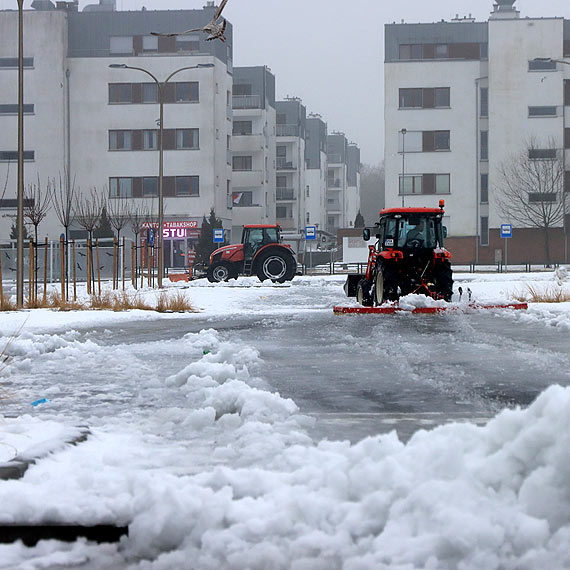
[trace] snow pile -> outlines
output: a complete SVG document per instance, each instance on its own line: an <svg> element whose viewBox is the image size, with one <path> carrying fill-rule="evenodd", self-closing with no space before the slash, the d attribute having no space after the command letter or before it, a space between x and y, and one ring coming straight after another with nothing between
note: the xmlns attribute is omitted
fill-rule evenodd
<svg viewBox="0 0 570 570"><path fill-rule="evenodd" d="M186 453L191 461L202 462L202 468L189 475L149 469L150 456L162 453L162 462L178 461L173 454L157 448L156 435L144 434L140 423L129 433L96 431L86 443L42 461L30 470L22 481L0 484L1 521L54 520L89 523L111 522L130 525L130 535L120 547L94 546L79 542L70 547L48 542L24 553L19 545L0 545L0 560L18 562L27 557L40 567L59 553L59 564L91 558L102 562L98 568L167 569L191 567L203 570L290 570L408 570L419 568L443 570L562 569L570 566L570 389L551 387L526 410L504 411L483 428L468 424L447 425L429 432L419 432L405 445L394 435L371 437L356 444L324 441L315 446L302 432L303 419L294 403L270 392L253 373L260 359L255 349L223 343L216 331L207 330L184 336L203 356L166 380L167 389L183 394L181 407L160 410L154 419L166 431L175 430L188 447L178 447L176 453Z"/></svg>
<svg viewBox="0 0 570 570"><path fill-rule="evenodd" d="M436 300L427 296L419 294L410 294L400 298L398 303L399 309L406 311L412 311L418 308L439 307L441 308L450 306L450 304L443 300Z"/></svg>

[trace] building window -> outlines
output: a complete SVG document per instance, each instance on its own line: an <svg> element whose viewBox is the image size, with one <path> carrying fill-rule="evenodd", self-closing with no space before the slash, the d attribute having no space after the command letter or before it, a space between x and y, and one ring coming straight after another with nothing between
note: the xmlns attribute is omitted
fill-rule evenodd
<svg viewBox="0 0 570 570"><path fill-rule="evenodd" d="M199 176L177 176L175 180L175 192L176 196L184 197L191 196L199 196Z"/></svg>
<svg viewBox="0 0 570 570"><path fill-rule="evenodd" d="M193 149L199 149L199 129L176 129L176 149L182 150Z"/></svg>
<svg viewBox="0 0 570 570"><path fill-rule="evenodd" d="M18 151L0 151L0 162L16 162L18 159ZM35 151L24 151L24 161L35 161Z"/></svg>
<svg viewBox="0 0 570 570"><path fill-rule="evenodd" d="M200 51L200 40L198 36L176 36L176 51L193 52Z"/></svg>
<svg viewBox="0 0 570 570"><path fill-rule="evenodd" d="M10 58L0 58L0 69L5 69L18 68L19 63L18 58L14 58L8 57ZM25 68L32 68L34 64L34 58L30 57L24 57L23 60L23 64Z"/></svg>
<svg viewBox="0 0 570 570"><path fill-rule="evenodd" d="M110 178L110 198L128 198L132 197L132 178L120 178Z"/></svg>
<svg viewBox="0 0 570 570"><path fill-rule="evenodd" d="M276 216L278 219L282 219L287 218L287 207L285 206L276 206Z"/></svg>
<svg viewBox="0 0 570 570"><path fill-rule="evenodd" d="M176 102L199 102L199 82L178 82L175 84L176 96Z"/></svg>
<svg viewBox="0 0 570 570"><path fill-rule="evenodd" d="M422 181L423 177L420 175L407 175L404 177L400 176L400 196L402 193L407 195L412 194L422 194ZM401 183L404 182L404 184Z"/></svg>
<svg viewBox="0 0 570 570"><path fill-rule="evenodd" d="M480 134L480 159L483 160L488 160L489 155L488 152L488 131L481 131Z"/></svg>
<svg viewBox="0 0 570 570"><path fill-rule="evenodd" d="M545 149L537 149L533 148L529 150L529 159L534 160L555 160L557 157L557 149L551 149L553 148Z"/></svg>
<svg viewBox="0 0 570 570"><path fill-rule="evenodd" d="M480 201L483 205L488 203L488 187L489 175L487 174L481 174L481 181L480 186L481 184L480 193Z"/></svg>
<svg viewBox="0 0 570 570"><path fill-rule="evenodd" d="M306 212L306 223L309 224L310 222L310 213L308 212Z"/></svg>
<svg viewBox="0 0 570 570"><path fill-rule="evenodd" d="M154 197L158 196L158 177L143 177L142 181L143 197Z"/></svg>
<svg viewBox="0 0 570 570"><path fill-rule="evenodd" d="M539 193L528 193L529 203L552 203L557 201L557 197L556 193L539 192Z"/></svg>
<svg viewBox="0 0 570 570"><path fill-rule="evenodd" d="M399 153L427 152L446 151L450 151L450 131L408 131L405 135L399 132Z"/></svg>
<svg viewBox="0 0 570 570"><path fill-rule="evenodd" d="M424 174L422 175L406 175L404 178L404 186L403 191L405 195L422 194L450 194L450 174ZM399 176L400 196L402 193L402 175Z"/></svg>
<svg viewBox="0 0 570 570"><path fill-rule="evenodd" d="M159 101L158 91L158 87L156 83L142 83L142 103L158 103Z"/></svg>
<svg viewBox="0 0 570 570"><path fill-rule="evenodd" d="M252 171L252 156L234 156L233 158L232 167L233 171Z"/></svg>
<svg viewBox="0 0 570 570"><path fill-rule="evenodd" d="M555 61L549 60L544 61L535 59L528 62L528 71L556 71L557 65Z"/></svg>
<svg viewBox="0 0 570 570"><path fill-rule="evenodd" d="M438 59L444 59L448 58L448 45L446 44L437 44L435 47L435 58Z"/></svg>
<svg viewBox="0 0 570 570"><path fill-rule="evenodd" d="M565 149L570 149L570 128L565 128L564 138L565 144Z"/></svg>
<svg viewBox="0 0 570 570"><path fill-rule="evenodd" d="M529 106L528 113L529 117L557 117L557 106Z"/></svg>
<svg viewBox="0 0 570 570"><path fill-rule="evenodd" d="M489 221L488 217L482 216L480 219L480 226L481 230L480 241L480 245L485 246L489 246L489 225L488 221Z"/></svg>
<svg viewBox="0 0 570 570"><path fill-rule="evenodd" d="M109 84L109 103L111 104L132 103L132 83L119 83L117 84Z"/></svg>
<svg viewBox="0 0 570 570"><path fill-rule="evenodd" d="M570 106L570 80L565 80L564 83L564 105L566 106Z"/></svg>
<svg viewBox="0 0 570 570"><path fill-rule="evenodd" d="M132 131L128 130L118 130L114 131L109 131L109 150L132 150Z"/></svg>
<svg viewBox="0 0 570 570"><path fill-rule="evenodd" d="M142 41L142 48L143 52L158 52L158 36L147 35L149 36L143 36Z"/></svg>
<svg viewBox="0 0 570 570"><path fill-rule="evenodd" d="M18 104L0 104L0 115L18 115ZM23 109L24 114L34 114L34 104L24 104Z"/></svg>
<svg viewBox="0 0 570 570"><path fill-rule="evenodd" d="M143 130L143 150L158 150L158 130Z"/></svg>
<svg viewBox="0 0 570 570"><path fill-rule="evenodd" d="M233 126L233 135L252 135L252 121L235 121L234 119Z"/></svg>
<svg viewBox="0 0 570 570"><path fill-rule="evenodd" d="M133 36L117 36L110 38L110 55L133 55Z"/></svg>
<svg viewBox="0 0 570 570"><path fill-rule="evenodd" d="M450 131L435 131L434 133L435 151L446 151L450 150Z"/></svg>
<svg viewBox="0 0 570 570"><path fill-rule="evenodd" d="M308 185L306 185L306 197L310 197L310 186Z"/></svg>
<svg viewBox="0 0 570 570"><path fill-rule="evenodd" d="M480 46L480 59L483 60L487 60L488 58L488 43L481 43Z"/></svg>
<svg viewBox="0 0 570 570"><path fill-rule="evenodd" d="M446 87L444 88L401 88L399 91L399 108L450 108L450 88Z"/></svg>
<svg viewBox="0 0 570 570"><path fill-rule="evenodd" d="M488 92L488 88L480 88L480 117L484 118L488 117L489 105Z"/></svg>

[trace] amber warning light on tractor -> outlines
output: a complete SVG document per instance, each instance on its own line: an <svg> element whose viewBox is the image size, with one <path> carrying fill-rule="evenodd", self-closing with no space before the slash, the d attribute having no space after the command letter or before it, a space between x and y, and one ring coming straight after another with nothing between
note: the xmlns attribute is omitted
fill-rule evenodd
<svg viewBox="0 0 570 570"><path fill-rule="evenodd" d="M443 210L445 206L445 201L442 199L439 200L439 205L440 209L442 209Z"/></svg>

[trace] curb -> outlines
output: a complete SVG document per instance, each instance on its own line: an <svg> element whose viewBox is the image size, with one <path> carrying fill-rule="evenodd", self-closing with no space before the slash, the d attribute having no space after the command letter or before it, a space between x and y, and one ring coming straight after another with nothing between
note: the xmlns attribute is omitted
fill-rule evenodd
<svg viewBox="0 0 570 570"><path fill-rule="evenodd" d="M18 455L13 459L0 465L0 480L16 480L22 478L30 466L50 454L52 452L49 452L45 455L27 459ZM80 434L74 438L63 442L64 445L68 445L75 446L87 440L91 433L88 427L84 426L79 426Z"/></svg>

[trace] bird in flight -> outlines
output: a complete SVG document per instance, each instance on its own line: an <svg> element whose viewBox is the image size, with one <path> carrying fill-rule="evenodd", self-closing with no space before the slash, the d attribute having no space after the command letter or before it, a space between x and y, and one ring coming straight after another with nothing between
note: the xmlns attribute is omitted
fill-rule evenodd
<svg viewBox="0 0 570 570"><path fill-rule="evenodd" d="M208 24L201 28L190 29L180 33L172 33L164 34L155 32L151 32L151 35L160 36L173 37L201 31L209 35L205 41L211 41L219 38L222 42L226 42L225 32L227 24L226 20L222 18L221 22L219 22L222 11L229 0L222 0L212 19Z"/></svg>

